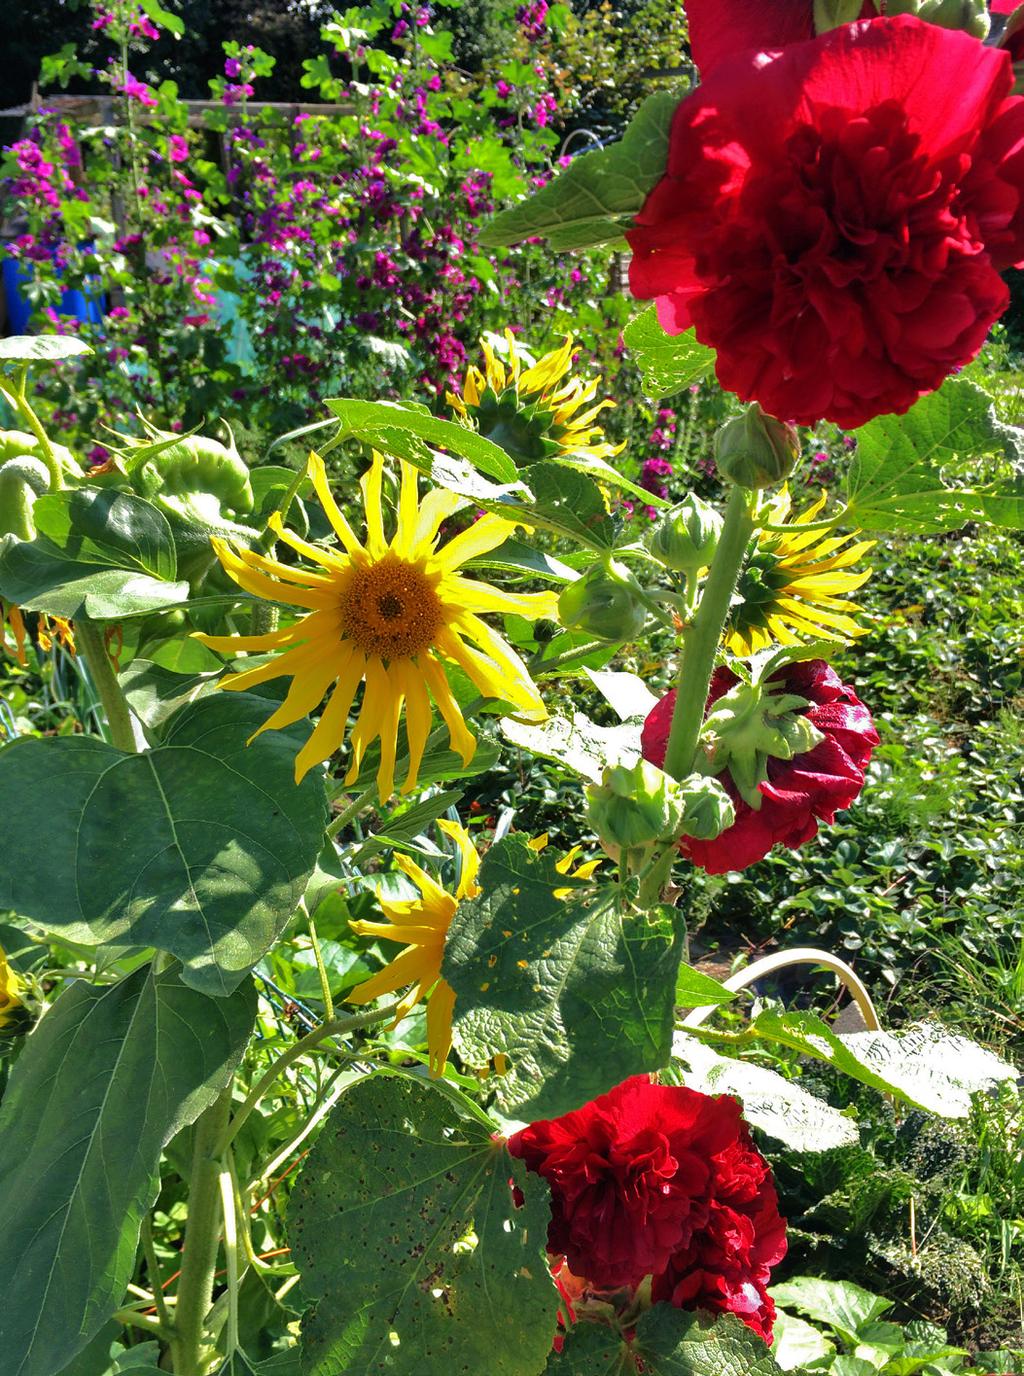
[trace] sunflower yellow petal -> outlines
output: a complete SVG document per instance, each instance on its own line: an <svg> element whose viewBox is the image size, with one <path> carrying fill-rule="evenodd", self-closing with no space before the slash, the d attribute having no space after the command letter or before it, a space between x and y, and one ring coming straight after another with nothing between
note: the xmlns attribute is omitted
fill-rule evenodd
<svg viewBox="0 0 1024 1376"><path fill-rule="evenodd" d="M426 743L431 729L433 717L429 697L424 681L413 661L396 661L392 669L401 674L406 698L406 713L405 718L408 749L408 769L401 791L403 795L415 790Z"/></svg>
<svg viewBox="0 0 1024 1376"><path fill-rule="evenodd" d="M480 864L480 858L469 834L460 823L442 819L438 823L439 828L457 844L461 858L461 873L456 895L459 899L476 896L480 891L475 882Z"/></svg>
<svg viewBox="0 0 1024 1376"><path fill-rule="evenodd" d="M268 524L278 538L302 556L332 571L349 568L350 559L334 551L319 547L303 539L284 526L279 513L275 512L268 518ZM278 571L287 566L279 565L274 570L278 577L283 575Z"/></svg>
<svg viewBox="0 0 1024 1376"><path fill-rule="evenodd" d="M516 527L516 523L488 513L435 552L433 562L446 571L452 571L474 557L490 552L510 537Z"/></svg>
<svg viewBox="0 0 1024 1376"><path fill-rule="evenodd" d="M440 979L427 1000L427 1036L430 1076L439 1079L443 1074L448 1057L451 1051L453 1038L452 1025L456 994L444 979Z"/></svg>
<svg viewBox="0 0 1024 1376"><path fill-rule="evenodd" d="M354 650L351 657L339 675L336 684L316 726L305 744L296 756L295 773L296 783L300 782L308 770L327 759L339 749L343 741L349 712L359 684L364 674L365 656Z"/></svg>
<svg viewBox="0 0 1024 1376"><path fill-rule="evenodd" d="M308 472L320 503L331 525L348 554L362 553L364 548L352 530L347 519L341 511L331 493L324 463L319 455L311 452L308 462Z"/></svg>
<svg viewBox="0 0 1024 1376"><path fill-rule="evenodd" d="M385 718L388 684L386 672L379 658L372 656L367 659L365 673L365 686L360 709L349 739L350 753L350 763L345 779L346 785L352 784L358 776L366 750L378 736Z"/></svg>
<svg viewBox="0 0 1024 1376"><path fill-rule="evenodd" d="M422 655L418 661L431 694L449 731L452 750L461 755L464 767L469 764L476 752L476 739L468 728L457 702L452 693L442 666L432 655Z"/></svg>

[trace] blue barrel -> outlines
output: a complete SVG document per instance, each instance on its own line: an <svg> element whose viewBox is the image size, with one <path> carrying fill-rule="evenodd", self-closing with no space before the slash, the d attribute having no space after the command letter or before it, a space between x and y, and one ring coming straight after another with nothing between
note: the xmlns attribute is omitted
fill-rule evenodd
<svg viewBox="0 0 1024 1376"><path fill-rule="evenodd" d="M10 331L15 335L27 334L33 307L21 290L22 284L29 282L34 278L34 267L7 257L0 266ZM98 324L101 320L105 309L105 300L97 279L92 279L88 286L95 284L95 290L69 289L62 293L57 309L59 315L73 317L84 323ZM58 278L61 270L54 268Z"/></svg>

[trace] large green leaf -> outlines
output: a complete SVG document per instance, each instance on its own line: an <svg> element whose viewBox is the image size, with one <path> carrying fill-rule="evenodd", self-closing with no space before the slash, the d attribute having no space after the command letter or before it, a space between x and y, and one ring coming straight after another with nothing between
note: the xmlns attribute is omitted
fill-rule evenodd
<svg viewBox="0 0 1024 1376"><path fill-rule="evenodd" d="M874 1294L853 1283L845 1281L832 1281L815 1277L796 1277L772 1288L771 1293L776 1303L787 1308L797 1309L811 1319L832 1328L849 1345L856 1346L867 1327L893 1306L893 1301Z"/></svg>
<svg viewBox="0 0 1024 1376"><path fill-rule="evenodd" d="M121 1300L134 1265L141 1213L149 1202L162 1146L203 1111L226 1085L248 1041L255 1013L255 992L250 982L226 999L213 1000L183 985L175 974L142 968L117 984L98 988L77 981L58 999L31 1036L13 1072L0 1111L0 1235L13 1263L0 1268L0 1348L5 1376L54 1376L92 1339Z"/></svg>
<svg viewBox="0 0 1024 1376"><path fill-rule="evenodd" d="M110 489L83 488L47 494L39 498L33 509L33 519L39 533L59 548L67 559L80 563L138 571L166 581L173 581L177 573L177 562L172 531L165 517L153 504L134 494Z"/></svg>
<svg viewBox="0 0 1024 1376"><path fill-rule="evenodd" d="M494 1080L496 1099L502 1111L532 1118L558 1116L633 1075L664 1067L670 1056L676 980L683 949L666 910L644 916L622 910L616 887L574 884L554 869L554 860L533 851L521 836L511 836L491 848L480 871L481 897L461 903L449 930L442 973L456 993L454 1037L457 1050L470 1064L485 1065L497 1054L507 1057L508 1072Z"/></svg>
<svg viewBox="0 0 1024 1376"><path fill-rule="evenodd" d="M299 739L294 731L265 733L248 748L245 741L267 716L267 700L248 694L220 694L183 707L171 720L160 745L140 755L128 755L97 739L20 739L0 750L0 795L6 800L0 904L77 943L117 942L167 951L182 959L185 982L212 995L230 994L282 931L300 899L322 842L326 808L322 778L316 772L296 788L292 776Z"/></svg>
<svg viewBox="0 0 1024 1376"><path fill-rule="evenodd" d="M1016 1069L989 1051L933 1023L922 1023L892 1034L879 1031L839 1034L812 1012L767 1010L759 1014L746 1031L750 1039L780 1043L804 1055L826 1062L845 1075L924 1110L949 1119L968 1115L974 1093L993 1089L1002 1082L1016 1077ZM692 1028L693 1035L714 1040L714 1032Z"/></svg>
<svg viewBox="0 0 1024 1376"><path fill-rule="evenodd" d="M148 730L156 730L182 707L203 697L215 694L223 674L220 670L214 672L180 673L143 658L136 658L119 674L119 683L132 709Z"/></svg>
<svg viewBox="0 0 1024 1376"><path fill-rule="evenodd" d="M1019 458L1021 432L999 422L989 395L968 378L949 378L938 391L921 399L903 416L879 416L857 431L858 448L851 458L846 487L848 520L865 530L926 533L954 530L973 520L1019 529L1024 527L1024 496L1012 463ZM987 456L1000 455L998 462Z"/></svg>
<svg viewBox="0 0 1024 1376"><path fill-rule="evenodd" d="M746 1119L754 1126L796 1151L817 1152L858 1144L859 1135L856 1123L829 1104L809 1093L799 1083L754 1062L721 1056L693 1036L677 1031L673 1044L673 1073L680 1083L707 1095L731 1094L741 1101Z"/></svg>
<svg viewBox="0 0 1024 1376"><path fill-rule="evenodd" d="M621 239L648 195L666 171L670 125L679 102L678 94L662 90L645 99L620 142L576 157L567 169L537 192L500 213L480 232L480 242L489 246L513 245L531 236L544 236L553 250L572 250Z"/></svg>
<svg viewBox="0 0 1024 1376"><path fill-rule="evenodd" d="M501 725L502 733L513 743L535 754L543 756L595 783L600 783L605 766L611 764L633 765L640 756L640 721L631 721L615 727L600 727L582 712L573 711L571 718L552 716L540 724L525 723L513 718L502 718Z"/></svg>
<svg viewBox="0 0 1024 1376"><path fill-rule="evenodd" d="M72 619L81 616L97 620L116 619L181 603L188 597L188 582L163 580L133 568L112 568L106 563L79 562L43 535L26 542L9 535L0 538L0 596L27 610L43 612Z"/></svg>
<svg viewBox="0 0 1024 1376"><path fill-rule="evenodd" d="M423 410L410 408L400 403L370 401L341 398L327 400L325 404L340 420L343 432L387 450L386 433L383 442L378 443L381 431L401 430L461 456L485 474L501 483L514 483L518 476L514 462L499 446L463 425L435 417Z"/></svg>
<svg viewBox="0 0 1024 1376"><path fill-rule="evenodd" d="M678 335L669 335L658 321L657 306L651 305L629 322L623 333L624 341L641 370L646 391L654 398L671 397L707 374L714 366L716 354L714 350L700 343L692 329Z"/></svg>
<svg viewBox="0 0 1024 1376"><path fill-rule="evenodd" d="M15 336L0 340L0 367L9 363L31 363L41 361L59 361L69 358L93 353L92 347L74 336L62 335L34 335L30 336Z"/></svg>
<svg viewBox="0 0 1024 1376"><path fill-rule="evenodd" d="M553 1356L547 1368L549 1376L635 1376L641 1372L646 1376L783 1376L765 1343L732 1314L718 1315L682 1311L665 1304L657 1304L641 1316L632 1338L627 1341L610 1328L581 1323L569 1329L562 1354Z"/></svg>
<svg viewBox="0 0 1024 1376"><path fill-rule="evenodd" d="M556 1326L557 1297L543 1256L549 1212L547 1187L512 1158L489 1124L465 1113L439 1088L407 1078L380 1076L362 1081L347 1091L327 1122L299 1177L289 1208L289 1241L312 1307L303 1321L304 1372L309 1376L451 1376L461 1372L495 1376L533 1376L543 1370ZM512 1180L524 1194L521 1209L513 1203Z"/></svg>

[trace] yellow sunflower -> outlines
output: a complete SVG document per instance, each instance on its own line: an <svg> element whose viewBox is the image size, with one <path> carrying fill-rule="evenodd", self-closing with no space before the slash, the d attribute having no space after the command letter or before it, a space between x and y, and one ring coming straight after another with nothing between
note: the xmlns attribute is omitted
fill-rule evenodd
<svg viewBox="0 0 1024 1376"><path fill-rule="evenodd" d="M438 549L440 524L464 504L462 498L436 488L419 501L417 471L403 460L395 534L386 539L382 502L383 458L376 453L361 485L368 534L361 544L332 496L322 459L311 454L308 470L321 505L339 539L341 550L310 544L271 519L277 537L318 567L315 571L289 565L216 539L212 543L225 570L242 589L258 597L304 609L308 614L280 630L254 636L195 635L209 647L222 652L284 652L266 663L226 678L220 686L237 691L286 675L293 679L285 700L258 731L283 728L301 719L329 695L319 720L296 759L296 781L339 749L345 737L349 712L360 684L366 685L350 740L351 759L346 784L356 781L366 749L379 737L381 758L376 780L381 801L392 795L399 728L404 704L408 762L402 793L414 790L433 717L432 698L449 730L452 749L468 764L477 747L446 677L446 663L459 667L482 696L501 699L537 721L547 712L522 660L480 613L513 613L531 620L555 615L557 599L554 593L514 594L462 576L460 566L504 543L518 523L487 514Z"/></svg>
<svg viewBox="0 0 1024 1376"><path fill-rule="evenodd" d="M832 537L825 531L800 529L814 521L828 500L824 492L815 504L788 523L786 531L760 531L755 539L740 579L725 641L730 651L739 656L751 655L772 644L795 645L807 639L849 640L866 632L850 615L862 609L842 596L860 587L870 577L870 570L849 570L877 542L863 541L851 544L856 533ZM792 506L788 488L784 487L769 509L769 524L778 525L785 523Z"/></svg>
<svg viewBox="0 0 1024 1376"><path fill-rule="evenodd" d="M22 982L9 965L4 951L0 947L0 1030L17 1021L24 1004L21 996L24 988Z"/></svg>
<svg viewBox="0 0 1024 1376"><path fill-rule="evenodd" d="M462 898L475 898L481 891L476 881L481 861L464 826L444 819L437 824L457 844L461 857L461 872L455 895L450 894L407 855L395 854L396 863L420 890L420 900L378 900L388 922L355 921L350 924L357 934L403 943L405 948L388 966L350 992L349 1001L363 1005L410 985L400 1003L392 1026L396 1026L420 1002L426 1000L428 1056L431 1075L441 1076L452 1046L452 1019L456 993L440 975L447 931Z"/></svg>
<svg viewBox="0 0 1024 1376"><path fill-rule="evenodd" d="M481 339L485 367L469 366L461 395L448 391L447 400L460 419L504 449L519 465L569 454L605 458L618 454L625 447L605 441L603 427L594 423L601 412L616 405L608 398L591 405L600 385L597 378L585 383L579 376L566 379L572 368L573 336L567 335L563 345L533 363L520 356L512 332L506 328L507 363L500 360L488 340Z"/></svg>
<svg viewBox="0 0 1024 1376"><path fill-rule="evenodd" d="M382 970L348 994L348 1001L363 1005L409 985L390 1026L395 1027L419 1003L426 1000L429 1071L435 1077L442 1075L452 1044L452 1020L456 994L441 975L446 936L461 900L478 896L482 891L476 882L481 862L467 830L459 823L441 820L437 825L457 844L461 859L461 871L455 894L450 894L408 856L396 853L396 863L420 890L420 899L395 901L377 897L388 921L384 923L361 920L349 923L358 935L403 943L404 949ZM558 871L578 880L590 878L601 860L590 861L573 869L580 847L576 847L555 864ZM548 839L546 834L528 842L537 852L545 848ZM566 896L571 890L554 890L556 897ZM500 1074L504 1057L494 1058Z"/></svg>

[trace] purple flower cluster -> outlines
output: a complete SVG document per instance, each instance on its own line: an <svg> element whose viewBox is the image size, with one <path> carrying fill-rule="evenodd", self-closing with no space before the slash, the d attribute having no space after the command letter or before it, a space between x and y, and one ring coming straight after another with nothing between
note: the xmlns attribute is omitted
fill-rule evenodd
<svg viewBox="0 0 1024 1376"><path fill-rule="evenodd" d="M547 0L531 0L531 2L520 6L516 13L516 20L521 27L524 35L530 42L538 42L545 37L548 8Z"/></svg>

